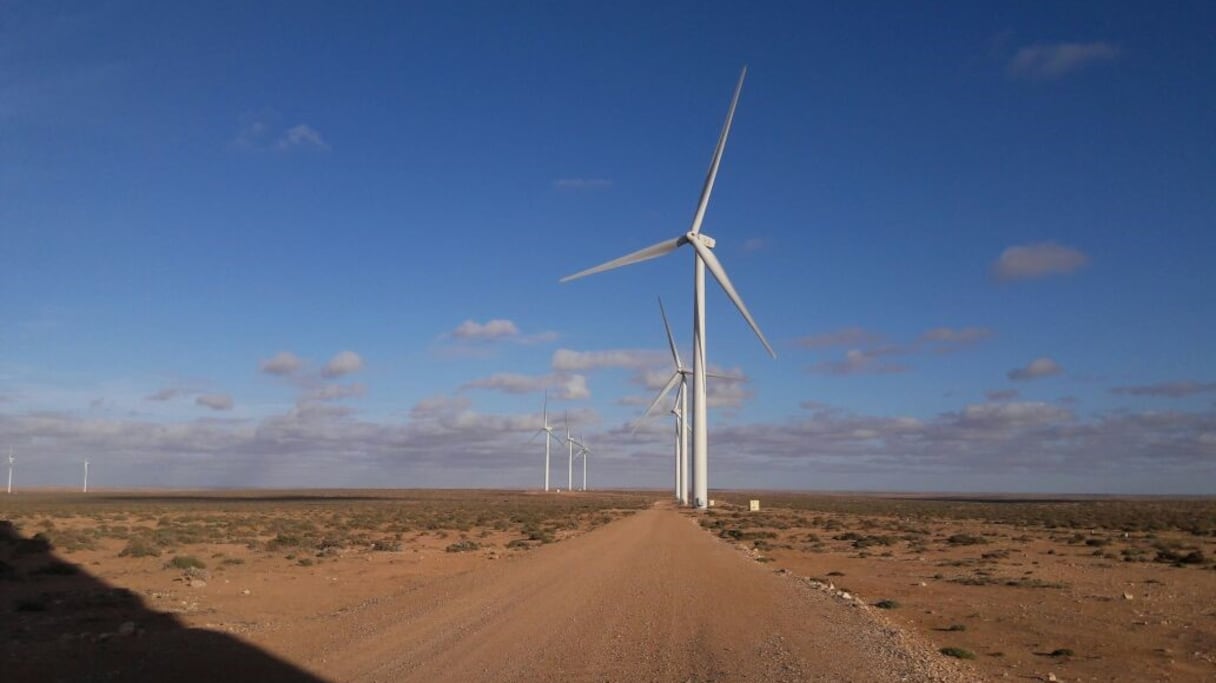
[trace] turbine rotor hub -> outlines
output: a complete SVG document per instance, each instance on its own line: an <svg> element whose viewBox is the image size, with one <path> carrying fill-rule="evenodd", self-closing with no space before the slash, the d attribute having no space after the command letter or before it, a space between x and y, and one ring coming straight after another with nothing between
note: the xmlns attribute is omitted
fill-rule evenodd
<svg viewBox="0 0 1216 683"><path fill-rule="evenodd" d="M711 249L716 246L716 240L713 238L703 233L694 233L690 231L685 235L685 239L689 241L695 240L700 242L704 246Z"/></svg>

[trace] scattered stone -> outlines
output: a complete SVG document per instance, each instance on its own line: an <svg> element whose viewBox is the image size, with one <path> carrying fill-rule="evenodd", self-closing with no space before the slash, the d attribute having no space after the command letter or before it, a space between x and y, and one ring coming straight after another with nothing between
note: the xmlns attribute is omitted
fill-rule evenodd
<svg viewBox="0 0 1216 683"><path fill-rule="evenodd" d="M242 589L241 594L246 596L251 595L251 590L247 589Z"/></svg>
<svg viewBox="0 0 1216 683"><path fill-rule="evenodd" d="M1132 593L1128 592L1124 592L1123 595L1123 599L1129 601L1134 599L1134 595Z"/></svg>
<svg viewBox="0 0 1216 683"><path fill-rule="evenodd" d="M117 631L118 636L131 636L135 634L136 630L136 624L132 621L122 622Z"/></svg>
<svg viewBox="0 0 1216 683"><path fill-rule="evenodd" d="M1050 682L1054 682L1058 681L1058 679L1055 675L1054 673L1048 673L1046 679L1046 680Z"/></svg>
<svg viewBox="0 0 1216 683"><path fill-rule="evenodd" d="M206 587L207 585L206 581L199 579L193 579L188 582L188 587L197 589Z"/></svg>

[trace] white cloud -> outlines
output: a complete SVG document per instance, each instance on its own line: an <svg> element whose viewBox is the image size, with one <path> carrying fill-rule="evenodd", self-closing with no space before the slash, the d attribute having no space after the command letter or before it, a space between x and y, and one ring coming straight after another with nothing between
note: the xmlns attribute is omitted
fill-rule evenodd
<svg viewBox="0 0 1216 683"><path fill-rule="evenodd" d="M1035 44L1020 48L1008 64L1007 71L1011 77L1032 80L1055 80L1094 64L1112 61L1120 55L1120 49L1116 46L1106 42L1099 41L1087 43L1075 43Z"/></svg>
<svg viewBox="0 0 1216 683"><path fill-rule="evenodd" d="M302 123L285 130L277 142L278 148L284 150L296 147L309 147L322 150L329 150L329 146L318 131L310 126Z"/></svg>
<svg viewBox="0 0 1216 683"><path fill-rule="evenodd" d="M227 394L201 394L194 399L196 404L202 406L218 411L232 410L234 403L232 397Z"/></svg>
<svg viewBox="0 0 1216 683"><path fill-rule="evenodd" d="M1089 260L1088 256L1079 250L1051 242L1043 242L1006 248L992 267L992 273L995 278L1002 281L1036 279L1054 275L1068 274L1085 266Z"/></svg>
<svg viewBox="0 0 1216 683"><path fill-rule="evenodd" d="M1067 409L1041 402L1006 402L1002 403L987 403L967 405L958 415L960 424L971 426L1005 427L1050 423L1072 419L1072 413Z"/></svg>
<svg viewBox="0 0 1216 683"><path fill-rule="evenodd" d="M359 383L354 383L347 385L342 385L336 384L320 386L305 393L303 397L305 401L317 400L322 401L331 401L354 397L361 397L365 395L367 390L366 385Z"/></svg>
<svg viewBox="0 0 1216 683"><path fill-rule="evenodd" d="M887 355L881 350L876 351L856 349L847 350L844 359L837 361L822 361L810 367L809 371L815 374L842 376L862 374L883 374L900 373L909 369L906 365L895 363L885 363L878 360L878 356Z"/></svg>
<svg viewBox="0 0 1216 683"><path fill-rule="evenodd" d="M265 373L280 376L289 375L300 369L303 365L303 361L296 355L288 351L280 351L271 358L260 361L259 366L261 371Z"/></svg>
<svg viewBox="0 0 1216 683"><path fill-rule="evenodd" d="M580 400L590 398L590 393L585 376L564 374L536 376L513 373L497 373L490 376L471 381L461 386L460 390L475 389L493 390L511 394L537 393L548 390L553 397L564 400Z"/></svg>
<svg viewBox="0 0 1216 683"><path fill-rule="evenodd" d="M513 321L504 319L492 319L483 324L472 320L466 320L450 333L451 337L459 339L492 340L518 336L520 332L519 328Z"/></svg>
<svg viewBox="0 0 1216 683"><path fill-rule="evenodd" d="M1035 358L1027 367L1011 369L1006 375L1013 380L1029 380L1061 374L1064 370L1056 361L1048 357Z"/></svg>
<svg viewBox="0 0 1216 683"><path fill-rule="evenodd" d="M553 181L554 188L565 190L595 190L606 189L612 186L612 181L607 179L597 178L564 178Z"/></svg>
<svg viewBox="0 0 1216 683"><path fill-rule="evenodd" d="M364 361L360 355L352 351L345 350L336 354L324 367L321 372L322 376L329 378L337 377L359 371L364 368Z"/></svg>
<svg viewBox="0 0 1216 683"><path fill-rule="evenodd" d="M523 334L515 322L507 319L493 319L483 323L479 323L473 320L466 320L445 336L454 339L467 342L490 342L507 341L519 344L535 344L551 342L557 339L557 333L552 331L544 331L527 335Z"/></svg>
<svg viewBox="0 0 1216 683"><path fill-rule="evenodd" d="M554 352L551 363L552 369L559 372L584 371L606 368L646 369L662 363L666 357L661 352L650 350L624 349L596 351L576 351L568 349L559 349Z"/></svg>

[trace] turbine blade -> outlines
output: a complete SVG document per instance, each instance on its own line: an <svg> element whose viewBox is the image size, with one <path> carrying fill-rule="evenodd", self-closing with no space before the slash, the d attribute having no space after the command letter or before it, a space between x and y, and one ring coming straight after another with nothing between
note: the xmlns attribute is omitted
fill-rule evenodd
<svg viewBox="0 0 1216 683"><path fill-rule="evenodd" d="M644 413L639 422L644 421L652 413L654 409L675 386L680 381L681 377L680 373L675 372L660 391Z"/></svg>
<svg viewBox="0 0 1216 683"><path fill-rule="evenodd" d="M699 203L690 230L694 234L699 233L720 164L746 74L748 68L744 66L741 73L713 156L702 191Z"/></svg>
<svg viewBox="0 0 1216 683"><path fill-rule="evenodd" d="M562 278L560 282L566 282L601 272L652 259L662 256L674 250L687 240L682 236L674 239L664 241L602 264Z"/></svg>
<svg viewBox="0 0 1216 683"><path fill-rule="evenodd" d="M538 436L546 430L540 429L542 430L539 430L534 434L532 436L528 441L528 443L530 443L534 442L537 437Z"/></svg>
<svg viewBox="0 0 1216 683"><path fill-rule="evenodd" d="M659 297L659 304L664 325L670 349L672 353L676 370L678 371L683 367L679 357L678 352L665 312L661 297Z"/></svg>
<svg viewBox="0 0 1216 683"><path fill-rule="evenodd" d="M719 379L741 381L743 380L737 375L730 375L708 371L704 374L708 377Z"/></svg>
<svg viewBox="0 0 1216 683"><path fill-rule="evenodd" d="M690 242L707 267L735 305L771 356L776 359L776 354L756 323L739 295L730 281L724 269L712 251L698 240L694 239Z"/></svg>

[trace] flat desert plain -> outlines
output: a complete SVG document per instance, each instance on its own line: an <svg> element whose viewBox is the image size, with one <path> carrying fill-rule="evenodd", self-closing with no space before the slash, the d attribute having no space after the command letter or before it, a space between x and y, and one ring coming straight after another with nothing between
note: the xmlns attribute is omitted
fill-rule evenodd
<svg viewBox="0 0 1216 683"><path fill-rule="evenodd" d="M717 492L714 509L701 513L678 509L658 492L352 491L24 492L0 498L0 665L3 681L403 681L468 680L723 681L1216 680L1216 501L1209 499L1137 499L834 495Z"/></svg>

